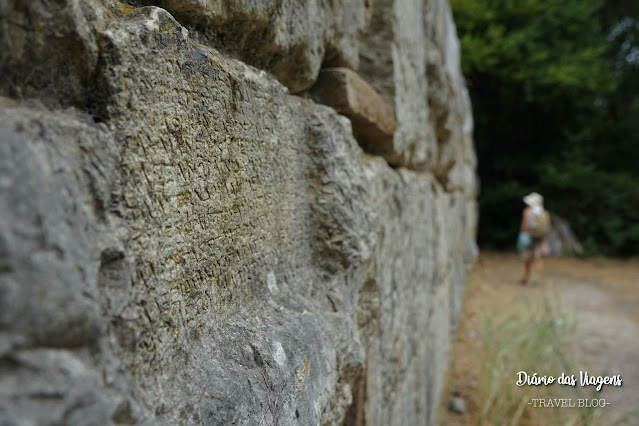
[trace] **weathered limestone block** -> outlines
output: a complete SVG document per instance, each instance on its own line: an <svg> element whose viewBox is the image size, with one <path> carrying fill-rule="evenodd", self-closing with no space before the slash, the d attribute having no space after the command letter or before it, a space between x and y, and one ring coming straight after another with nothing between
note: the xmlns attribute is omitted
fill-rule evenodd
<svg viewBox="0 0 639 426"><path fill-rule="evenodd" d="M72 111L53 114L36 107L26 108L0 97L0 270L0 423L5 424L86 424L86 418L109 418L121 400L108 392L102 373L86 349L97 344L109 320L102 315L105 305L100 303L100 252L112 250L116 242L112 235L103 235L105 214L114 199L114 195L110 180L116 174L117 146L104 125L97 125L85 115ZM108 229L110 234L117 234L117 229ZM126 298L124 290L117 297Z"/></svg>
<svg viewBox="0 0 639 426"><path fill-rule="evenodd" d="M475 176L476 161L472 141L472 118L470 102L460 67L460 54L455 27L448 2L444 0L375 0L372 6L373 12L370 25L362 37L360 45L360 64L359 73L395 110L397 125L391 148L384 156L390 164L430 172L444 183L451 183L453 188L475 193Z"/></svg>
<svg viewBox="0 0 639 426"><path fill-rule="evenodd" d="M85 229L94 230L96 209L104 209L110 201L111 194L102 182L92 181L90 174L109 173L115 162L115 143L104 127L80 121L71 114L44 118L35 114L31 118L28 109L8 109L10 104L4 101L0 110L0 120L3 124L0 148L0 183L2 187L0 210L3 297L0 301L0 313L4 327L15 327L21 330L23 340L17 343L28 346L78 347L85 344L99 332L101 321L97 301L97 281L92 279L97 271L96 260L99 254L94 253ZM65 140L64 144L45 144L49 140ZM92 194L86 189L90 184L95 186Z"/></svg>
<svg viewBox="0 0 639 426"><path fill-rule="evenodd" d="M456 164L450 190L433 173L390 168L384 159L364 154L354 139L350 121L329 108L289 94L287 88L262 71L193 41L187 30L166 11L156 7L131 8L116 2L67 0L52 7L70 20L59 30L56 17L44 21L48 31L70 40L93 40L76 62L69 62L69 74L87 77L65 87L65 75L42 67L42 76L22 77L11 69L28 69L31 56L6 53L12 64L8 79L0 79L1 94L14 99L0 98L0 332L0 424L134 424L239 424L254 425L341 424L347 419L364 419L368 425L433 424L464 284L466 266L474 257L475 204L471 169ZM49 2L34 0L28 3L2 2L2 25L8 16L47 16ZM35 40L57 65L75 50L57 49L58 37L37 38L36 30L24 25L24 40Z"/></svg>
<svg viewBox="0 0 639 426"><path fill-rule="evenodd" d="M96 43L90 22L93 18L91 9L83 2L78 1L58 2L37 2L14 0L0 0L0 74L3 80L0 84L0 95L18 98L23 97L38 97L51 106L66 106L80 104L89 104L88 100L91 96L92 83L91 79L98 55Z"/></svg>
<svg viewBox="0 0 639 426"><path fill-rule="evenodd" d="M376 155L388 156L392 155L392 140L396 125L393 109L383 101L377 92L354 72L346 68L328 68L322 70L316 83L310 91L311 97L319 103L328 105L351 120L355 137L366 152Z"/></svg>
<svg viewBox="0 0 639 426"><path fill-rule="evenodd" d="M448 2L441 0L431 0L426 2L426 12L424 16L424 27L426 31L426 74L428 81L428 99L430 111L429 119L435 132L438 148L438 160L434 173L439 176L447 176L449 180L456 180L452 185L462 186L468 191L476 194L475 184L468 179L457 180L451 170L460 163L464 166L466 174L475 172L476 166L475 152L472 143L472 133L473 125L470 99L461 70L460 48L456 33L456 29ZM473 176L472 181L477 181Z"/></svg>
<svg viewBox="0 0 639 426"><path fill-rule="evenodd" d="M323 63L330 66L345 66L356 69L359 63L358 39L369 18L370 0L338 0L329 2L318 0L271 0L258 2L246 0L219 1L189 0L144 0L145 3L163 7L174 15L184 24L192 25L207 35L209 40L224 51L237 54L243 61L270 72L294 93L304 90L313 84Z"/></svg>
<svg viewBox="0 0 639 426"><path fill-rule="evenodd" d="M429 123L428 82L426 77L425 60L424 0L375 0L372 6L373 12L370 26L362 38L360 49L361 64L359 72L381 95L383 99L394 107L397 124L391 152L384 157L394 166L402 166L420 170L431 170L435 168L438 154L434 130Z"/></svg>
<svg viewBox="0 0 639 426"><path fill-rule="evenodd" d="M393 41L393 29L392 25L394 0L373 0L371 6L371 15L370 20L361 37L359 45L359 63L358 72L380 95L385 102L394 108L395 102L395 86L392 49Z"/></svg>
<svg viewBox="0 0 639 426"><path fill-rule="evenodd" d="M399 173L377 172L372 183L379 198L377 209L380 219L378 246L371 267L377 271L371 278L371 284L365 285L358 296L360 306L369 308L358 312L358 318L366 351L366 422L379 425L434 424L438 401L443 388L443 376L450 345L450 336L456 324L456 317L451 314L458 302L452 300L463 286L467 262L463 258L467 248L453 240L457 235L448 233L448 223L454 223L458 226L457 234L466 234L474 225L467 218L455 216L448 208L452 203L462 210L465 206L465 197L447 193L436 185L434 178L400 169ZM369 167L380 166L380 162L370 162Z"/></svg>

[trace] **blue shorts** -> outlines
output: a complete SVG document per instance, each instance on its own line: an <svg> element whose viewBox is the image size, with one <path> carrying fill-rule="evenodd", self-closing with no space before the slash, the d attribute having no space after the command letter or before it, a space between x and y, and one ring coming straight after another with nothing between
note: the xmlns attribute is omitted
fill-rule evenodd
<svg viewBox="0 0 639 426"><path fill-rule="evenodd" d="M542 251L544 242L544 238L532 238L530 247L523 252L521 256L525 259L534 258L540 258L542 255Z"/></svg>

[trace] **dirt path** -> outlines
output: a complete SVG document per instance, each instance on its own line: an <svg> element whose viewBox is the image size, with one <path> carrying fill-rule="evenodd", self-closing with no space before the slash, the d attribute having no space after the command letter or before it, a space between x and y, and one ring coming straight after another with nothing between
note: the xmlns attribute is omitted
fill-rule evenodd
<svg viewBox="0 0 639 426"><path fill-rule="evenodd" d="M462 415L444 412L441 423L447 425L477 425L482 404L481 374L485 327L485 318L506 319L532 304L538 304L545 300L556 302L562 314L575 325L568 346L562 350L570 360L570 365L579 382L579 371L586 371L591 375L599 376L620 375L623 381L622 387L606 386L599 393L590 387L584 387L586 399L605 399L609 405L596 411L594 425L611 425L639 406L639 262L614 260L546 259L544 278L534 285L521 286L516 283L522 272L521 262L515 254L483 253L469 278L464 309L458 328L458 338L454 348L449 387L451 393L456 392L464 399L468 410ZM639 425L639 411L619 424L624 425ZM550 420L562 408L541 408ZM513 392L518 390L514 383L517 378L513 376L512 385L508 384L500 392ZM534 424L540 420L524 419L517 424ZM493 424L489 419L480 424Z"/></svg>

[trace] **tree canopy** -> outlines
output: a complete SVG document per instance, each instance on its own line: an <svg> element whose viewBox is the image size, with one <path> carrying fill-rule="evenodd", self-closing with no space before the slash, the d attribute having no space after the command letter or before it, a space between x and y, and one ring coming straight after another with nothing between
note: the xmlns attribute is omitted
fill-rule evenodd
<svg viewBox="0 0 639 426"><path fill-rule="evenodd" d="M568 219L590 253L636 254L639 244L639 88L639 23L636 2L620 0L451 0L461 42L463 71L467 78L476 122L475 136L481 182L479 244L505 248L512 247L519 224L523 195L534 190L545 195L547 208Z"/></svg>

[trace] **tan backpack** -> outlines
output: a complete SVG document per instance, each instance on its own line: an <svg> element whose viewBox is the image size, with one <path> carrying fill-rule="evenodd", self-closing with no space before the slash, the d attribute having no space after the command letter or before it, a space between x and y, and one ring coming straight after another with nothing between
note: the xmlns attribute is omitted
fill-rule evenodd
<svg viewBox="0 0 639 426"><path fill-rule="evenodd" d="M531 237L537 239L541 239L546 237L550 233L551 229L551 219L549 214L545 209L540 213L534 215L530 224L528 231Z"/></svg>

